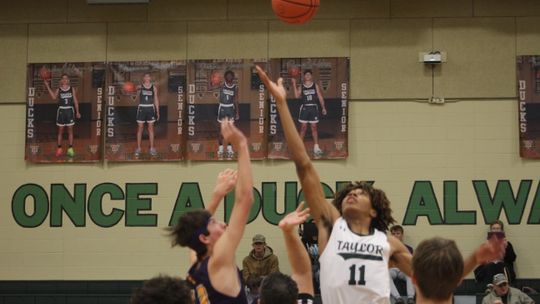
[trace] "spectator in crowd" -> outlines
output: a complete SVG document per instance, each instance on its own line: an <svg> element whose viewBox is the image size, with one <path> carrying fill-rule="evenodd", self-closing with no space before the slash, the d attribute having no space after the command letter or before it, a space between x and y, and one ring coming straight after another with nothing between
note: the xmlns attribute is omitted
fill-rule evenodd
<svg viewBox="0 0 540 304"><path fill-rule="evenodd" d="M534 304L535 302L526 294L518 289L511 287L505 274L499 273L494 276L492 282L493 287L491 291L482 299L482 304Z"/></svg>
<svg viewBox="0 0 540 304"><path fill-rule="evenodd" d="M248 277L253 275L258 276L265 276L270 274L274 272L279 272L279 262L277 256L273 252L272 248L266 244L266 238L260 234L256 234L252 240L252 249L248 256L243 259L243 265L242 274L245 281L247 281Z"/></svg>
<svg viewBox="0 0 540 304"><path fill-rule="evenodd" d="M401 271L390 261L389 266L390 284L391 297L395 304L400 304L405 302L401 296L395 284L394 280L398 279L404 281L406 285L406 289L407 303L414 303L414 299L415 291L411 278ZM391 234L404 244L411 254L413 254L413 248L403 242L404 230L402 226L398 225L394 225L390 230Z"/></svg>
<svg viewBox="0 0 540 304"><path fill-rule="evenodd" d="M502 273L506 275L510 282L514 282L516 275L514 269L514 263L517 257L512 245L506 238L506 235L504 231L504 225L501 220L495 220L491 225L487 236L493 235L496 237L504 239L506 249L503 259L499 259L478 267L474 271L476 281L478 282L482 291L485 290L486 286L491 283L492 278L497 274Z"/></svg>

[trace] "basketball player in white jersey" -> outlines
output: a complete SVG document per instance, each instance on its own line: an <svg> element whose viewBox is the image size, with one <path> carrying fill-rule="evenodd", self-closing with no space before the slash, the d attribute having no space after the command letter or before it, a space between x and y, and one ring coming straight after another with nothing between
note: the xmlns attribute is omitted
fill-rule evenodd
<svg viewBox="0 0 540 304"><path fill-rule="evenodd" d="M319 147L318 134L318 130L317 126L319 122L319 103L321 106L321 114L326 116L327 112L322 92L319 85L313 81L312 71L308 69L303 72L303 83L298 87L294 76L291 80L295 98L301 98L301 105L298 120L300 124L300 136L303 141L307 130L308 123L309 123L314 144L313 151L315 157L320 157L323 152Z"/></svg>
<svg viewBox="0 0 540 304"><path fill-rule="evenodd" d="M326 200L318 174L310 160L302 141L296 130L286 102L286 92L281 77L277 83L271 82L263 70L257 66L258 74L275 99L291 157L295 163L298 176L307 202L318 229L318 237L321 269L320 276L321 292L323 303L390 303L390 293L388 263L390 259L404 273L411 276L411 255L407 248L395 237L386 235L389 224L395 222L391 214L390 203L383 191L373 188L370 184L362 182L351 183L338 193L330 205ZM467 261L464 274L469 273L478 262L484 262L501 254L503 244L489 244L482 245Z"/></svg>
<svg viewBox="0 0 540 304"><path fill-rule="evenodd" d="M61 75L59 88L57 88L54 92L49 85L48 80L44 79L44 83L51 98L58 101L58 105L56 123L58 127L56 157L60 157L63 153L62 144L64 129L66 126L68 131L68 138L69 146L66 153L69 157L73 157L75 153L73 147L73 127L75 124L75 118L80 119L79 105L75 88L70 85L70 80L68 75L64 73Z"/></svg>

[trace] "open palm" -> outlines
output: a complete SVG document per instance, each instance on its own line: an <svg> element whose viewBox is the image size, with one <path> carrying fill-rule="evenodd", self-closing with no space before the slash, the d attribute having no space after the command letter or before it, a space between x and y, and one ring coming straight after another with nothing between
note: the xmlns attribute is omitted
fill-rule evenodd
<svg viewBox="0 0 540 304"><path fill-rule="evenodd" d="M284 230L290 230L302 223L306 221L310 214L309 213L310 209L309 208L303 209L304 205L304 202L301 202L295 211L288 214L279 222L279 227Z"/></svg>
<svg viewBox="0 0 540 304"><path fill-rule="evenodd" d="M286 100L286 91L284 86L283 85L283 79L280 77L277 82L277 83L270 80L268 76L264 70L259 66L256 66L256 69L260 78L265 85L273 96L277 99L280 100Z"/></svg>

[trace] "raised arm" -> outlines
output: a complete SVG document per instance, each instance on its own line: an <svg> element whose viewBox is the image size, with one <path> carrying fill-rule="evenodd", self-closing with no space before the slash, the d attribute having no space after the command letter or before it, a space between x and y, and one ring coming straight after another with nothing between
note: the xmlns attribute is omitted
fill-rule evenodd
<svg viewBox="0 0 540 304"><path fill-rule="evenodd" d="M210 201L206 206L205 209L209 211L213 216L220 203L227 194L235 187L237 179L237 171L232 169L228 168L219 173L217 179ZM195 250L190 250L190 261L193 265L197 260L197 256Z"/></svg>
<svg viewBox="0 0 540 304"><path fill-rule="evenodd" d="M295 78L293 76L291 79L293 91L294 93L294 97L296 98L300 98L301 92L301 91L298 86Z"/></svg>
<svg viewBox="0 0 540 304"><path fill-rule="evenodd" d="M400 240L390 234L388 237L388 241L391 247L390 261L405 274L410 277L412 276L412 256L407 248Z"/></svg>
<svg viewBox="0 0 540 304"><path fill-rule="evenodd" d="M236 272L235 256L235 252L242 238L253 201L253 182L251 166L247 140L240 130L236 128L231 120L224 119L221 124L221 132L225 140L231 143L237 148L238 154L238 173L237 183L235 191L235 201L230 220L227 228L223 234L215 244L213 250L209 263L209 270L223 270L232 271L229 276Z"/></svg>
<svg viewBox="0 0 540 304"><path fill-rule="evenodd" d="M205 209L209 211L213 216L220 203L227 194L235 187L238 177L237 171L233 169L228 168L219 173L217 179L216 184L213 190L211 199Z"/></svg>
<svg viewBox="0 0 540 304"><path fill-rule="evenodd" d="M277 84L269 79L266 73L257 65L257 71L261 79L275 99L288 147L291 157L295 164L297 173L308 205L319 230L323 230L330 231L333 224L339 216L338 210L332 205L327 202L321 185L319 176L314 167L307 153L304 145L297 131L286 101L286 92L283 83L283 79L279 78ZM322 253L329 237L329 233L323 233L326 239L319 237L319 248Z"/></svg>
<svg viewBox="0 0 540 304"><path fill-rule="evenodd" d="M306 221L309 215L309 208L302 210L304 203L302 202L295 211L290 213L279 222L279 226L283 233L284 238L289 261L291 266L291 277L298 284L299 293L304 293L314 296L314 291L312 277L310 258L297 233L296 233L298 225Z"/></svg>
<svg viewBox="0 0 540 304"><path fill-rule="evenodd" d="M49 84L48 80L44 80L44 83L47 90L50 96L53 100L56 100L58 96L58 89L55 91L52 90Z"/></svg>
<svg viewBox="0 0 540 304"><path fill-rule="evenodd" d="M505 252L505 248L504 239L498 239L494 236L488 240L483 243L465 260L464 267L463 278L474 269L478 265L487 263L494 260L499 260L503 257Z"/></svg>

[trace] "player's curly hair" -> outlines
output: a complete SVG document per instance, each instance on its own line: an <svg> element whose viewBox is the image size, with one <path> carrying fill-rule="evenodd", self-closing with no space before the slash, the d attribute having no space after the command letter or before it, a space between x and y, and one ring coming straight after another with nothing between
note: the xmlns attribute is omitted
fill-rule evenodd
<svg viewBox="0 0 540 304"><path fill-rule="evenodd" d="M384 191L373 187L371 184L362 181L358 181L349 184L343 189L337 193L332 203L342 215L342 203L348 193L356 189L362 189L368 196L374 209L377 213L376 217L371 220L370 229L375 228L383 232L387 232L390 225L396 222L392 215L392 211L390 207L390 202Z"/></svg>
<svg viewBox="0 0 540 304"><path fill-rule="evenodd" d="M161 275L162 276L155 277L145 282L142 287L135 289L130 300L130 304L193 304L191 288L186 281L179 278L174 278Z"/></svg>
<svg viewBox="0 0 540 304"><path fill-rule="evenodd" d="M208 235L207 226L212 214L206 210L195 210L187 212L181 216L180 216L176 225L167 229L171 238L171 244L173 247L178 245L182 247L188 247L192 249L197 253L197 257L200 258L206 254L207 250L206 246L200 242L199 237L200 234Z"/></svg>

